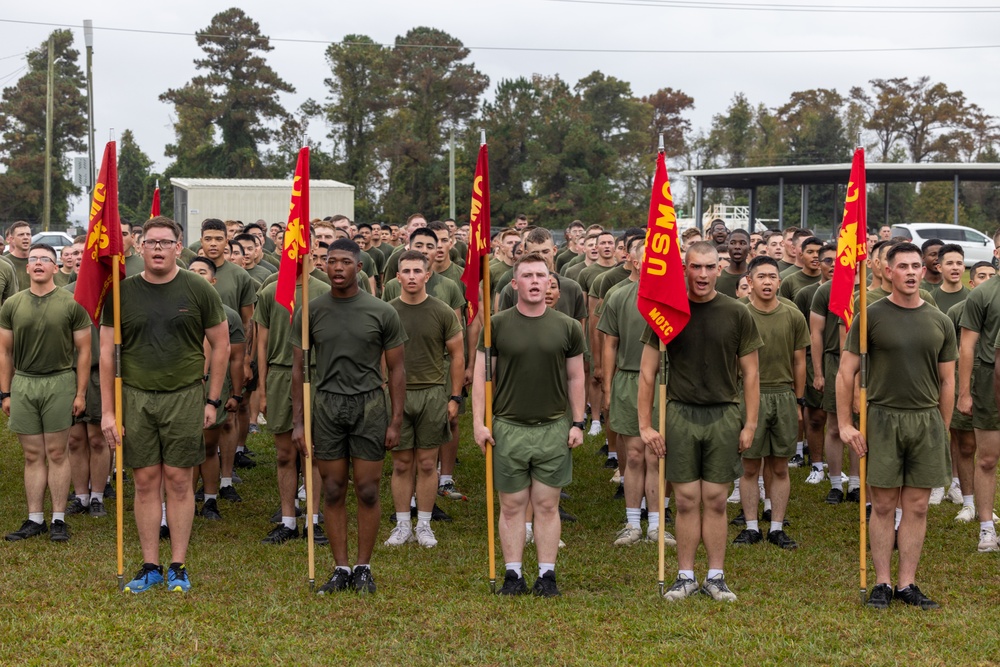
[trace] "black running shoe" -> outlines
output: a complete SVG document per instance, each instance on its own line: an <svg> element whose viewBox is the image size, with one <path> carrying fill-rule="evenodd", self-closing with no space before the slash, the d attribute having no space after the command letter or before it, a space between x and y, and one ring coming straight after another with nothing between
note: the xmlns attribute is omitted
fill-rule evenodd
<svg viewBox="0 0 1000 667"><path fill-rule="evenodd" d="M763 536L760 530L743 529L735 539L734 538L733 544L739 546L753 545L759 543L763 540Z"/></svg>
<svg viewBox="0 0 1000 667"><path fill-rule="evenodd" d="M323 527L318 524L314 524L314 536L313 543L317 546L329 546L329 540ZM306 540L308 539L308 529L305 525L301 532L301 539Z"/></svg>
<svg viewBox="0 0 1000 667"><path fill-rule="evenodd" d="M566 522L573 523L577 521L577 517L568 513L559 505L559 517L562 522Z"/></svg>
<svg viewBox="0 0 1000 667"><path fill-rule="evenodd" d="M105 500L116 500L116 492L114 487L108 482L105 487L103 497L104 495Z"/></svg>
<svg viewBox="0 0 1000 667"><path fill-rule="evenodd" d="M825 500L826 504L836 505L841 504L844 500L844 492L839 488L833 486Z"/></svg>
<svg viewBox="0 0 1000 667"><path fill-rule="evenodd" d="M767 541L772 544L787 550L793 550L797 549L797 543L793 540L782 530L778 530L776 531L770 531L767 536Z"/></svg>
<svg viewBox="0 0 1000 667"><path fill-rule="evenodd" d="M609 447L606 441L605 444L600 447L597 453L598 455L606 457L609 451Z"/></svg>
<svg viewBox="0 0 1000 667"><path fill-rule="evenodd" d="M640 517L641 521L648 521L648 509L646 508L641 508L640 513Z"/></svg>
<svg viewBox="0 0 1000 667"><path fill-rule="evenodd" d="M201 486L195 493L195 501L199 503L204 502L205 497L205 493L204 486Z"/></svg>
<svg viewBox="0 0 1000 667"><path fill-rule="evenodd" d="M896 589L893 593L893 597L909 605L917 606L922 610L927 610L938 609L940 605L922 593L915 584L911 584L903 589Z"/></svg>
<svg viewBox="0 0 1000 667"><path fill-rule="evenodd" d="M366 564L355 568L353 575L353 583L355 591L360 594L365 595L369 594L374 595L376 592L376 585L370 569Z"/></svg>
<svg viewBox="0 0 1000 667"><path fill-rule="evenodd" d="M170 531L168 526L162 525L161 524L159 534L159 538L161 541L170 539Z"/></svg>
<svg viewBox="0 0 1000 667"><path fill-rule="evenodd" d="M513 570L506 570L503 584L496 595L509 596L515 596L527 594L528 590L525 580L521 577Z"/></svg>
<svg viewBox="0 0 1000 667"><path fill-rule="evenodd" d="M804 456L800 454L796 454L790 458L788 462L788 466L797 468L799 467L803 467L805 464Z"/></svg>
<svg viewBox="0 0 1000 667"><path fill-rule="evenodd" d="M215 498L205 501L200 513L202 517L208 520L216 521L223 520L218 508L217 501Z"/></svg>
<svg viewBox="0 0 1000 667"><path fill-rule="evenodd" d="M624 499L624 488L623 483L620 483L614 494L613 499L617 500Z"/></svg>
<svg viewBox="0 0 1000 667"><path fill-rule="evenodd" d="M10 533L5 536L5 541L18 541L31 538L48 532L48 529L44 521L40 524L34 522L30 520L25 520L21 527L16 531Z"/></svg>
<svg viewBox="0 0 1000 667"><path fill-rule="evenodd" d="M553 570L548 570L541 576L537 578L532 589L532 593L536 596L543 597L557 597L561 595L558 589L555 576Z"/></svg>
<svg viewBox="0 0 1000 667"><path fill-rule="evenodd" d="M76 515L87 514L89 511L89 507L83 504L81 500L78 497L74 496L71 502L67 506L65 512L66 515Z"/></svg>
<svg viewBox="0 0 1000 667"><path fill-rule="evenodd" d="M453 521L452 517L439 508L436 503L435 503L432 509L432 514L431 521L438 521L451 522Z"/></svg>
<svg viewBox="0 0 1000 667"><path fill-rule="evenodd" d="M603 467L607 469L618 469L619 465L617 457L610 457L605 459Z"/></svg>
<svg viewBox="0 0 1000 667"><path fill-rule="evenodd" d="M53 542L68 542L70 538L68 527L64 521L60 520L53 520L50 527L50 540Z"/></svg>
<svg viewBox="0 0 1000 667"><path fill-rule="evenodd" d="M261 540L261 544L281 544L295 538L299 538L299 532L297 527L292 529L288 528L284 524L279 524L272 529L265 538Z"/></svg>
<svg viewBox="0 0 1000 667"><path fill-rule="evenodd" d="M280 505L279 507L270 518L270 523L274 524L277 523L281 523L282 517L282 511ZM303 512L301 508L297 507L295 508L294 517L299 518L303 516Z"/></svg>
<svg viewBox="0 0 1000 667"><path fill-rule="evenodd" d="M734 526L746 526L746 521L744 511L741 509L740 511L729 523Z"/></svg>
<svg viewBox="0 0 1000 667"><path fill-rule="evenodd" d="M241 469L250 469L255 468L257 464L244 452L242 451L236 453L234 460L234 467Z"/></svg>
<svg viewBox="0 0 1000 667"><path fill-rule="evenodd" d="M569 500L571 497L568 493L561 489L560 494L560 498Z"/></svg>
<svg viewBox="0 0 1000 667"><path fill-rule="evenodd" d="M92 499L88 508L89 516L96 518L99 518L107 516L107 514L104 503L101 501L96 499Z"/></svg>
<svg viewBox="0 0 1000 667"><path fill-rule="evenodd" d="M350 571L336 568L333 573L326 583L317 590L317 595L324 595L332 593L345 591L349 589L352 583L353 575Z"/></svg>
<svg viewBox="0 0 1000 667"><path fill-rule="evenodd" d="M866 604L867 606L878 609L887 609L893 597L893 590L889 584L877 584L872 590Z"/></svg>
<svg viewBox="0 0 1000 667"><path fill-rule="evenodd" d="M664 524L674 524L674 519L673 514L670 508L666 506L661 522Z"/></svg>
<svg viewBox="0 0 1000 667"><path fill-rule="evenodd" d="M844 498L847 502L860 503L860 488L849 490Z"/></svg>
<svg viewBox="0 0 1000 667"><path fill-rule="evenodd" d="M763 511L761 517L761 521L770 523L772 514L770 509ZM783 526L787 526L791 524L786 517L783 521Z"/></svg>
<svg viewBox="0 0 1000 667"><path fill-rule="evenodd" d="M218 496L230 502L237 503L243 502L241 497L232 485L228 486L220 487Z"/></svg>

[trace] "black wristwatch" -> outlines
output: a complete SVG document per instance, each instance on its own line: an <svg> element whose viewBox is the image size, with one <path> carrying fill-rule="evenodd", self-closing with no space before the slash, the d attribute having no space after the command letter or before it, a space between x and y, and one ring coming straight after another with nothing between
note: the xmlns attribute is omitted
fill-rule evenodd
<svg viewBox="0 0 1000 667"><path fill-rule="evenodd" d="M11 393L9 392L4 392L0 391L0 401L11 397Z"/></svg>
<svg viewBox="0 0 1000 667"><path fill-rule="evenodd" d="M797 398L796 401L797 402L799 406L806 407L806 399L803 397L799 398Z"/></svg>
<svg viewBox="0 0 1000 667"><path fill-rule="evenodd" d="M217 409L221 407L222 403L221 399L214 399L206 398L206 405L211 405Z"/></svg>
<svg viewBox="0 0 1000 667"><path fill-rule="evenodd" d="M231 395L230 399L231 398L237 401L238 404L241 404L243 399L243 395Z"/></svg>
<svg viewBox="0 0 1000 667"><path fill-rule="evenodd" d="M464 397L460 395L453 395L449 397L449 401L453 401L459 404L460 406L464 401Z"/></svg>
<svg viewBox="0 0 1000 667"><path fill-rule="evenodd" d="M576 427L583 431L586 425L585 421L576 421L572 422L571 427Z"/></svg>

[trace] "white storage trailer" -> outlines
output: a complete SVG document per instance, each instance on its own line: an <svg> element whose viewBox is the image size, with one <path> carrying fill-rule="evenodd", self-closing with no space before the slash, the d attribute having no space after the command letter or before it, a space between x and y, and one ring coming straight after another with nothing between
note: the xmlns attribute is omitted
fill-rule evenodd
<svg viewBox="0 0 1000 667"><path fill-rule="evenodd" d="M287 223L291 196L292 180L272 179L236 179L172 178L175 218L185 232L185 243L191 243L200 236L200 225L206 218L235 219L248 223L263 219L269 224L275 222ZM354 219L354 186L331 180L310 180L310 218L341 214Z"/></svg>

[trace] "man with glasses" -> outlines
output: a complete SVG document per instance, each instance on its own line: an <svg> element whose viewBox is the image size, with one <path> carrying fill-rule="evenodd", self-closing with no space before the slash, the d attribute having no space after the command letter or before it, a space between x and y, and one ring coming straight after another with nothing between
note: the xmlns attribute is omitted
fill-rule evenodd
<svg viewBox="0 0 1000 667"><path fill-rule="evenodd" d="M17 435L23 450L25 463L24 476L29 516L20 529L7 535L6 541L19 541L49 532L43 517L44 489L49 488L52 506L50 541L65 542L70 538L65 516L71 473L68 455L68 435L74 416L83 414L90 367L90 320L85 311L68 292L55 286L54 275L58 270L55 250L47 244L30 245L26 259L30 280L28 288L10 298L0 309L0 398L4 412L10 419L8 426Z"/></svg>
<svg viewBox="0 0 1000 667"><path fill-rule="evenodd" d="M123 465L133 468L135 487L134 510L144 564L123 590L138 594L164 582L163 570L159 563L159 528L161 488L165 488L170 532L171 561L166 580L170 591L185 592L191 588L185 562L194 514L193 469L204 461L203 429L215 425L229 354L229 331L220 296L206 280L190 271L181 271L175 262L181 251L179 226L169 218L156 216L144 224L143 252L144 270L121 284L121 364L123 383L123 424L125 441ZM114 313L110 307L104 309L101 331L102 432L112 448L119 440L114 394ZM210 351L208 385L204 384L206 337Z"/></svg>

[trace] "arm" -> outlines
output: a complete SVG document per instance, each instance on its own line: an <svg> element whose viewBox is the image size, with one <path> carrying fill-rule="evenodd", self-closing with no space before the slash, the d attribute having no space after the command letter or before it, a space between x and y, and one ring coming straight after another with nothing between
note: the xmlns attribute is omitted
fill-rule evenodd
<svg viewBox="0 0 1000 667"><path fill-rule="evenodd" d="M102 420L101 427L106 441L111 449L115 448L121 441L116 420L115 395L115 377L116 373L114 359L114 328L109 326L102 326L100 330L100 386L102 402Z"/></svg>
<svg viewBox="0 0 1000 667"><path fill-rule="evenodd" d="M225 376L226 364L230 355L228 325L227 321L223 321L207 329L205 335L211 347L211 355L209 369L210 378L207 396L212 399L219 399ZM216 408L206 403L204 414L204 427L209 429L216 421Z"/></svg>
<svg viewBox="0 0 1000 667"><path fill-rule="evenodd" d="M818 314L810 312L810 320L811 358L814 374L813 388L820 392L824 390L825 382L822 364L824 355L823 335L825 328L825 318Z"/></svg>
<svg viewBox="0 0 1000 667"><path fill-rule="evenodd" d="M484 327L483 312L481 306L475 318L468 324L467 333L467 344L466 365L464 383L465 387L471 385L473 380L473 373L475 365L477 341L479 340L480 333Z"/></svg>
<svg viewBox="0 0 1000 667"><path fill-rule="evenodd" d="M745 412L746 410L746 421L739 437L739 451L743 452L751 447L757 426L759 407L759 371L758 352L754 351L739 358L739 363L743 377Z"/></svg>
<svg viewBox="0 0 1000 667"><path fill-rule="evenodd" d="M446 348L450 357L450 365L449 374L451 385L451 396L460 396L464 385L465 375L464 342L461 331L446 342ZM447 409L449 420L457 419L459 405L449 399Z"/></svg>
<svg viewBox="0 0 1000 667"><path fill-rule="evenodd" d="M259 375L258 396L259 411L266 416L267 401L266 400L266 378L268 371L267 349L269 336L269 329L258 323L256 340Z"/></svg>
<svg viewBox="0 0 1000 667"><path fill-rule="evenodd" d="M804 393L806 388L806 351L805 348L794 351L794 374L793 389L797 399L804 397ZM803 422L803 408L801 404L797 404L797 410L800 427Z"/></svg>
<svg viewBox="0 0 1000 667"><path fill-rule="evenodd" d="M585 374L582 353L566 360L566 367L571 415L573 421L585 421ZM583 443L583 431L577 427L571 427L568 438L568 448L575 448Z"/></svg>
<svg viewBox="0 0 1000 667"><path fill-rule="evenodd" d="M938 364L938 369L940 381L940 401L939 408L946 430L950 428L950 424L953 414L955 399L955 362L951 361Z"/></svg>
<svg viewBox="0 0 1000 667"><path fill-rule="evenodd" d="M660 362L660 351L652 346L644 345L640 365L640 373L637 400L637 412L640 436L644 444L651 449L659 459L665 456L665 442L659 431L652 428L652 417L653 393Z"/></svg>
<svg viewBox="0 0 1000 667"><path fill-rule="evenodd" d="M980 335L978 331L962 328L959 348L958 397L957 410L963 414L972 415L971 378L975 356L975 350Z"/></svg>
<svg viewBox="0 0 1000 667"><path fill-rule="evenodd" d="M86 395L89 379L91 364L91 326L73 332L73 340L76 352L76 382L77 388L72 409L74 416L82 415L86 409Z"/></svg>
<svg viewBox="0 0 1000 667"><path fill-rule="evenodd" d="M6 393L10 392L14 369L12 360L13 340L13 332L9 329L0 329L0 390ZM9 417L10 409L10 398L5 398L2 403L3 412Z"/></svg>
<svg viewBox="0 0 1000 667"><path fill-rule="evenodd" d="M846 443L860 456L865 454L867 448L864 436L853 425L852 413L855 377L858 373L860 365L860 355L845 350L842 352L837 377L836 393L837 397L837 414L840 431L841 440Z"/></svg>
<svg viewBox="0 0 1000 667"><path fill-rule="evenodd" d="M244 386L244 359L246 355L246 343L230 344L229 352L229 364L231 381L234 393L238 392L236 388ZM234 398L230 397L227 401L224 407L227 412L236 412L240 404Z"/></svg>
<svg viewBox="0 0 1000 667"><path fill-rule="evenodd" d="M619 337L604 333L602 360L603 369L602 382L604 398L602 408L605 418L609 417L609 411L611 391L611 383L616 371L616 361L619 344Z"/></svg>
<svg viewBox="0 0 1000 667"><path fill-rule="evenodd" d="M583 330L589 338L589 344L592 360L592 374L595 385L602 386L604 370L603 365L603 354L602 333L598 331L596 324L596 318L595 314L601 302L598 298L586 296L588 307L588 322L583 324ZM594 326L588 328L587 323L594 322Z"/></svg>
<svg viewBox="0 0 1000 667"><path fill-rule="evenodd" d="M293 421L292 440L299 452L304 458L308 456L306 448L304 433L304 402L303 385L304 377L303 364L304 356L301 347L293 346L292 383L292 417Z"/></svg>
<svg viewBox="0 0 1000 667"><path fill-rule="evenodd" d="M388 427L385 436L385 449L393 449L399 442L402 421L405 404L406 380L404 362L404 345L385 350L384 355L389 375L389 393L392 410Z"/></svg>
<svg viewBox="0 0 1000 667"><path fill-rule="evenodd" d="M485 424L485 364L485 352L477 350L472 386L472 399L474 439L485 455L486 449L486 443L495 444L490 431Z"/></svg>

